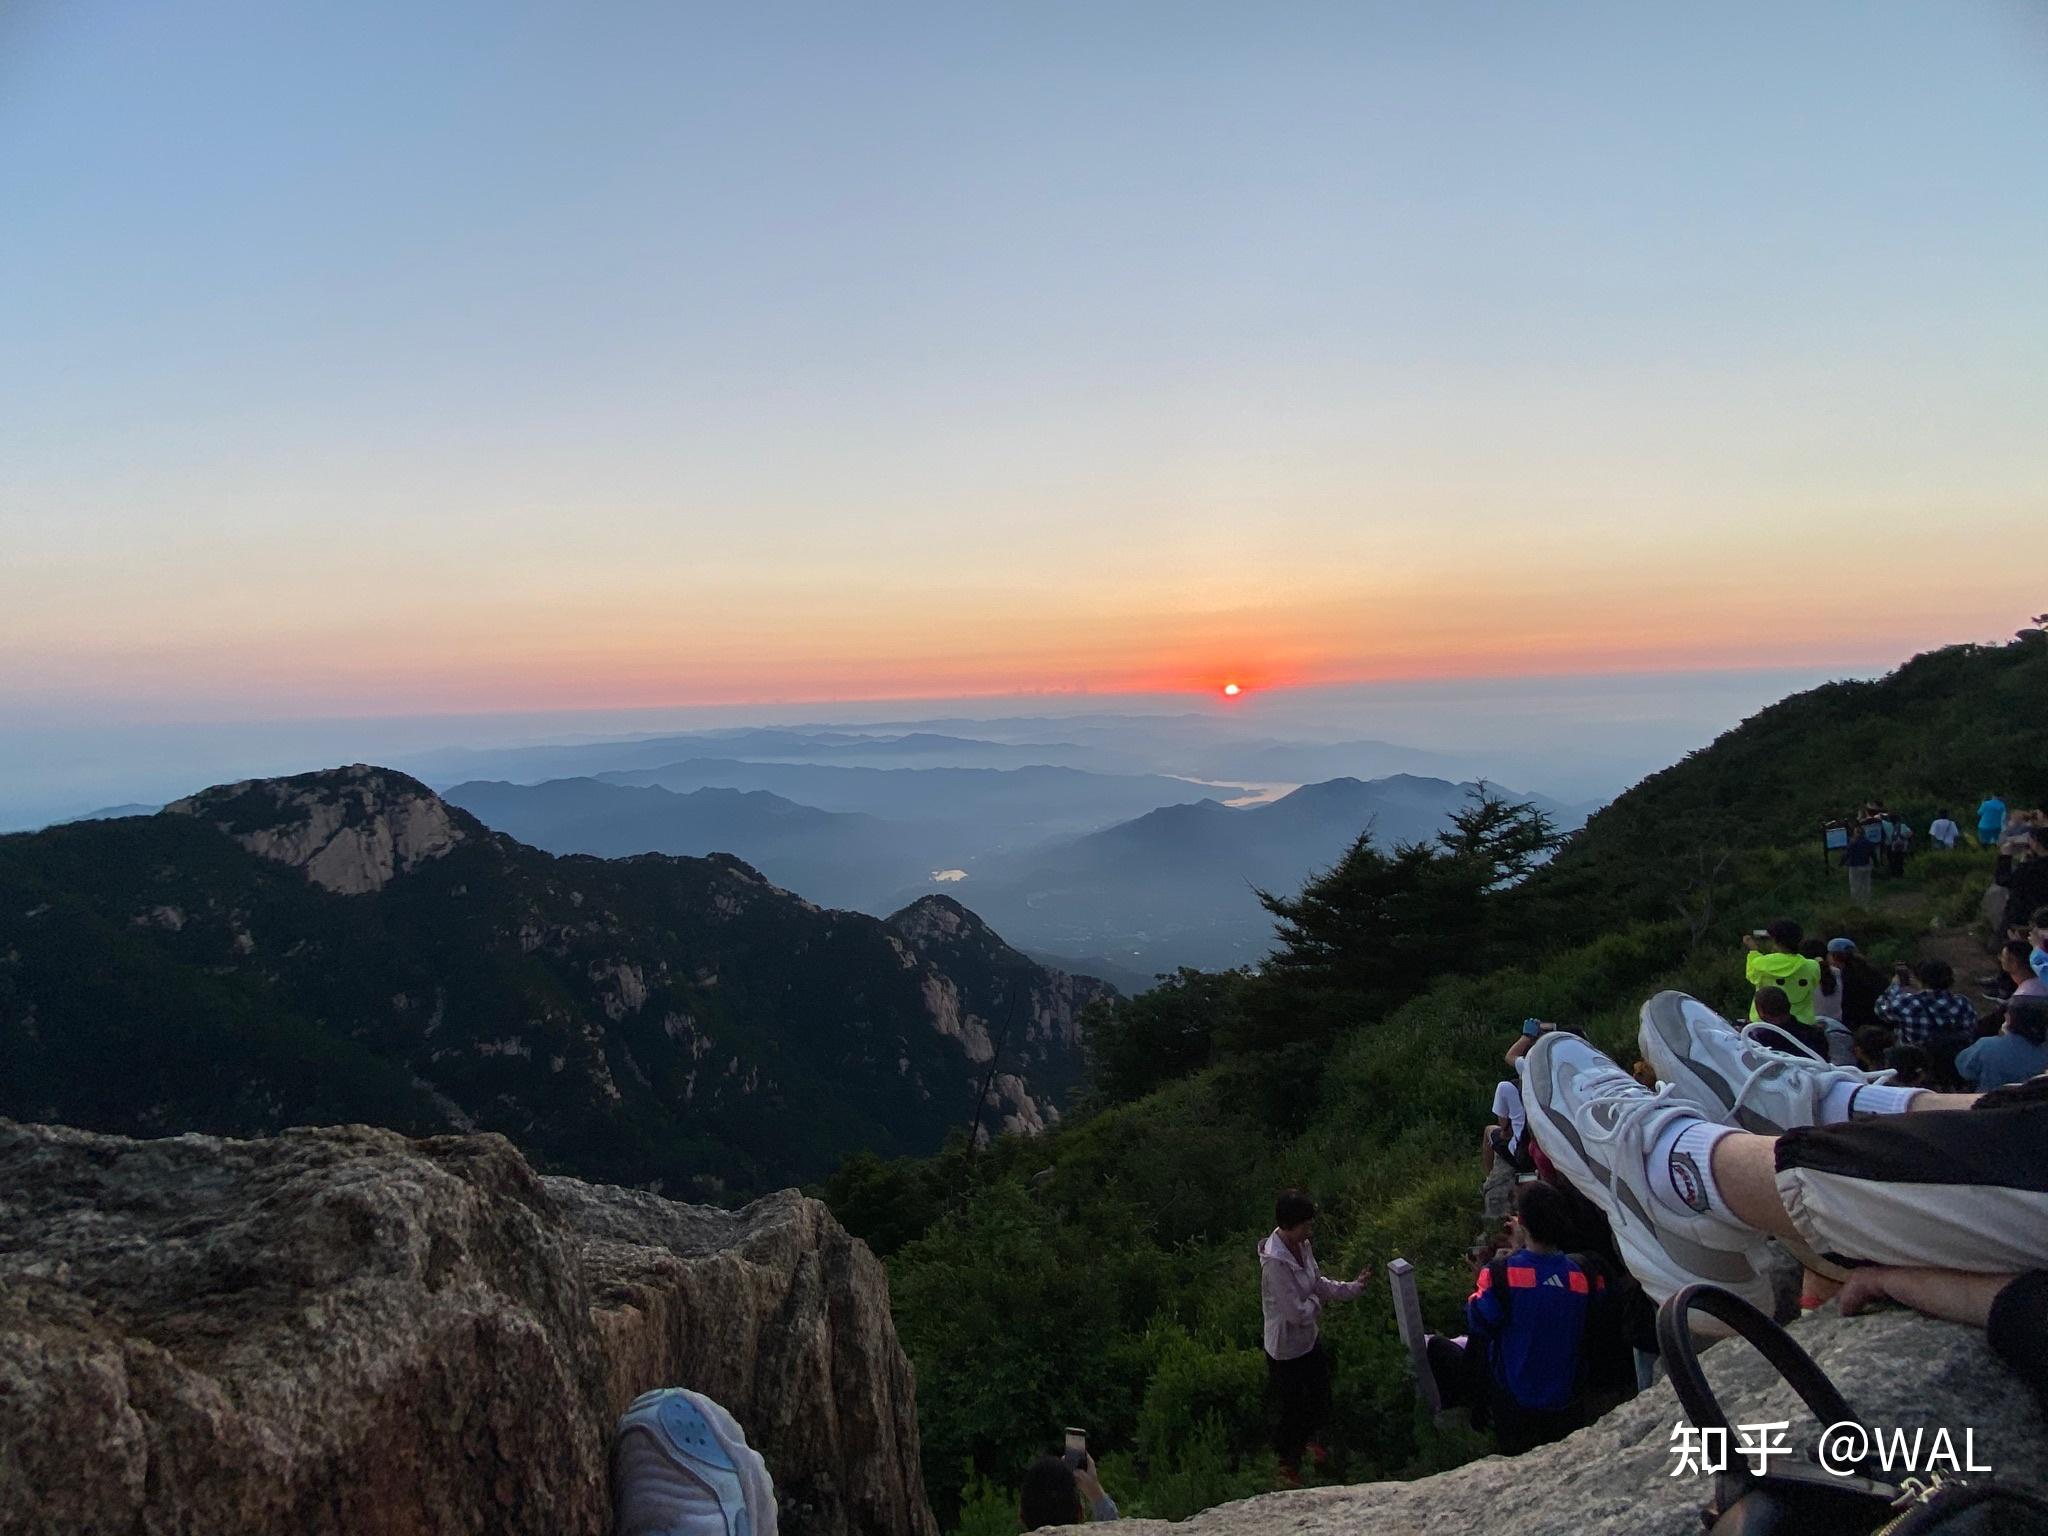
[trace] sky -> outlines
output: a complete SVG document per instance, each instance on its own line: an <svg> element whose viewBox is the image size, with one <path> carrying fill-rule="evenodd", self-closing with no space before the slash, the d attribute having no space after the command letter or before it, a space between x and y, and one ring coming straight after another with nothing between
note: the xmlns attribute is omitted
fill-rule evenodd
<svg viewBox="0 0 2048 1536"><path fill-rule="evenodd" d="M2030 3L1225 5L1176 0L918 5L66 3L12 0L0 28L0 730L1053 694L1085 695L1750 668L1879 669L1937 642L1998 638L2042 604L2028 548L2048 499L2048 11Z"/></svg>

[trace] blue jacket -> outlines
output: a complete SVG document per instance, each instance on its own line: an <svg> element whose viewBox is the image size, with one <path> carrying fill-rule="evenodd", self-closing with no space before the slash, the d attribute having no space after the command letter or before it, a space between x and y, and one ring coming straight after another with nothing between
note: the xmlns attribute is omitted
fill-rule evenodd
<svg viewBox="0 0 2048 1536"><path fill-rule="evenodd" d="M1576 1394L1580 1377L1580 1354L1588 1310L1596 1292L1604 1292L1605 1279L1590 1280L1577 1263L1562 1253L1536 1253L1524 1248L1478 1272L1477 1287L1467 1302L1467 1319L1473 1337L1486 1343L1493 1379L1523 1408L1552 1411L1568 1407Z"/></svg>

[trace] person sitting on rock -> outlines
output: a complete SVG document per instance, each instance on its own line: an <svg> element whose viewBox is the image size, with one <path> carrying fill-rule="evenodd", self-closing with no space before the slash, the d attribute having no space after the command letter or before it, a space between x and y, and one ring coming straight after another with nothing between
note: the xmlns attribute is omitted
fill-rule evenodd
<svg viewBox="0 0 2048 1536"><path fill-rule="evenodd" d="M1929 957L1911 969L1899 966L1894 981L1876 1004L1880 1019L1894 1028L1897 1044L1918 1046L1928 1053L1936 1081L1950 1082L1955 1054L1977 1036L1977 1013L1967 999L1952 991L1954 968L1945 960Z"/></svg>
<svg viewBox="0 0 2048 1536"><path fill-rule="evenodd" d="M1533 1171L1534 1165L1526 1146L1526 1118L1521 1104L1518 1079L1513 1075L1512 1064L1540 1030L1540 1022L1529 1018L1508 1057L1510 1075L1496 1086L1490 1108L1494 1118L1482 1134L1482 1199L1487 1221L1498 1222L1508 1217L1518 1174Z"/></svg>
<svg viewBox="0 0 2048 1536"><path fill-rule="evenodd" d="M1821 1029L1802 1023L1794 1017L1790 1001L1784 990L1776 986L1762 986L1756 990L1752 1013L1758 1021L1751 1032L1760 1042L1775 1049L1804 1051L1824 1060L1828 1059L1828 1042Z"/></svg>
<svg viewBox="0 0 2048 1536"><path fill-rule="evenodd" d="M1989 1329L1992 1348L2037 1389L2048 1393L2048 1192L2040 1177L2041 1148L2048 1145L2048 1077L1981 1095L1951 1095L1907 1088L1863 1072L1764 1050L1696 999L1666 991L1643 1005L1638 1042L1663 1086L1651 1093L1589 1042L1557 1033L1539 1039L1521 1068L1532 1133L1564 1177L1606 1212L1630 1270L1653 1299L1663 1300L1690 1283L1711 1282L1770 1312L1775 1298L1767 1270L1766 1240L1777 1239L1810 1264L1857 1263L1840 1293L1845 1313L1880 1298Z"/></svg>
<svg viewBox="0 0 2048 1536"><path fill-rule="evenodd" d="M1534 1182L1518 1190L1514 1228L1518 1249L1480 1269L1465 1311L1474 1346L1484 1348L1489 1380L1489 1414L1499 1450L1511 1455L1562 1437L1583 1424L1581 1347L1595 1284L1580 1265L1561 1251L1571 1227L1564 1196L1548 1185Z"/></svg>
<svg viewBox="0 0 2048 1536"><path fill-rule="evenodd" d="M1100 1483L1094 1459L1083 1452L1076 1452L1084 1458L1081 1466L1073 1466L1061 1455L1051 1453L1040 1458L1027 1469L1020 1492L1019 1514L1023 1530L1080 1525L1085 1517L1090 1523L1119 1520L1118 1508Z"/></svg>
<svg viewBox="0 0 2048 1536"><path fill-rule="evenodd" d="M2000 975L1997 984L1998 993L2008 1000L2014 997L2048 997L2048 985L2035 975L2031 962L2032 945L2030 939L2007 939L2001 946L1999 954Z"/></svg>
<svg viewBox="0 0 2048 1536"><path fill-rule="evenodd" d="M2007 1004L2005 1021L1999 1033L1973 1042L1957 1054L1956 1069L1959 1077L1977 1091L1986 1092L2048 1073L2048 997L2027 996L2014 998Z"/></svg>

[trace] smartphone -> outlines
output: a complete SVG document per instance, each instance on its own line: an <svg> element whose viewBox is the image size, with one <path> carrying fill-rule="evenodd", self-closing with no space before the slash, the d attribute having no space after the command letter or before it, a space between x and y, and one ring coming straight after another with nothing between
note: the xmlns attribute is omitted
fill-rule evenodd
<svg viewBox="0 0 2048 1536"><path fill-rule="evenodd" d="M1769 929L1757 929L1752 931L1752 936L1759 939L1764 939L1769 937Z"/></svg>
<svg viewBox="0 0 2048 1536"><path fill-rule="evenodd" d="M1086 1465L1088 1458L1085 1429L1068 1426L1063 1433L1065 1437L1063 1456L1068 1465L1078 1470Z"/></svg>

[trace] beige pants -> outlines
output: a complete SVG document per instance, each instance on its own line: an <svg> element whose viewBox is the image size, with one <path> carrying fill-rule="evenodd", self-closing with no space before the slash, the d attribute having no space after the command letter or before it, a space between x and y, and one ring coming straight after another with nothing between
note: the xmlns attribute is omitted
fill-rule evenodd
<svg viewBox="0 0 2048 1536"><path fill-rule="evenodd" d="M2014 1107L1893 1116L1789 1133L1778 1141L1776 1188L1794 1224L1816 1253L1869 1263L2003 1274L2048 1268L2048 1100Z"/></svg>

